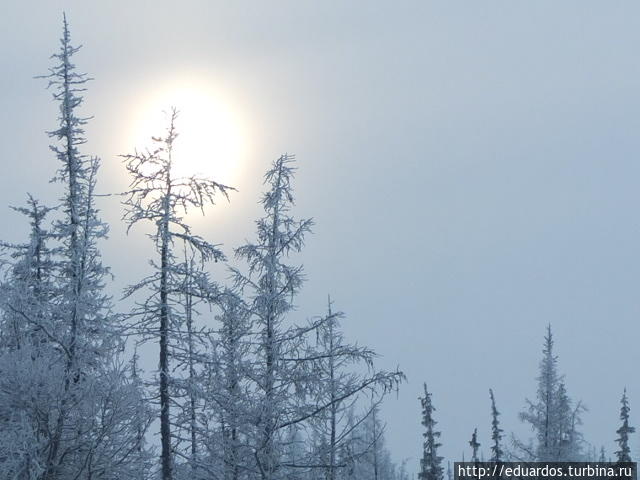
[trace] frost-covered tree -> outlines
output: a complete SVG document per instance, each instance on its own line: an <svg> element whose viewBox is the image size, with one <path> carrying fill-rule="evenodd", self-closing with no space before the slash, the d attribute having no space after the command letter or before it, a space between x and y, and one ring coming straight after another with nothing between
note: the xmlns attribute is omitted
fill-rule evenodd
<svg viewBox="0 0 640 480"><path fill-rule="evenodd" d="M202 403L198 426L201 452L200 468L208 474L227 480L244 480L253 469L253 453L248 445L253 429L253 394L250 389L253 360L251 353L254 345L250 319L250 312L240 295L231 289L226 287L215 299L218 327L205 333L207 345L202 354L203 369L200 373L198 386Z"/></svg>
<svg viewBox="0 0 640 480"><path fill-rule="evenodd" d="M13 264L2 294L3 321L21 319L23 336L18 348L1 354L0 363L0 470L3 478L50 480L65 478L87 479L128 477L130 456L137 443L132 412L139 401L117 356L120 348L118 317L112 313L110 300L104 290L109 271L102 263L98 243L106 237L107 227L99 218L95 192L100 161L82 153L81 148L86 141L83 128L87 120L77 114L88 77L75 69L72 59L79 49L71 45L69 28L65 17L59 51L53 55L54 65L46 77L59 107L58 127L48 134L57 142L51 147L60 163L54 180L62 185L63 196L52 228L43 227L44 216L51 210L30 199L27 209L18 209L31 219L31 234L29 244L14 248Z"/></svg>
<svg viewBox="0 0 640 480"><path fill-rule="evenodd" d="M316 357L314 368L315 374L319 382L314 382L315 389L314 402L319 405L329 405L311 421L319 443L316 454L318 458L312 463L321 466L326 480L336 480L339 470L347 464L340 456L352 430L374 413L385 394L397 388L405 376L399 371L391 372L379 371L374 368L375 351L347 343L340 329L340 320L345 316L340 312L334 312L330 297L328 301L327 313L318 326L316 346L310 357ZM374 400L369 407L355 418L353 413L359 404L362 404L363 396ZM365 370L366 374L358 373Z"/></svg>
<svg viewBox="0 0 640 480"><path fill-rule="evenodd" d="M296 358L297 354L304 346L304 333L292 330L284 324L286 314L293 309L292 300L302 286L302 267L286 265L285 260L290 254L301 250L304 244L304 238L312 226L312 220L295 221L289 214L293 203L293 155L281 155L264 177L269 188L261 200L266 215L257 221L257 241L236 249L236 256L246 261L249 269L247 275L234 268L236 284L248 295L253 324L259 332L259 339L256 346L256 394L255 429L253 441L254 455L259 476L263 480L274 480L281 465L282 449L281 430L301 420L306 414L298 415L290 407L290 400L301 398L292 394L302 368L302 360Z"/></svg>
<svg viewBox="0 0 640 480"><path fill-rule="evenodd" d="M378 405L373 405L370 414L351 431L351 441L346 444L347 448L353 455L345 468L337 471L337 478L355 480L395 480L403 469L398 469L391 459L390 454L386 446L385 434L385 426L380 418ZM326 476L320 476L324 480Z"/></svg>
<svg viewBox="0 0 640 480"><path fill-rule="evenodd" d="M248 379L247 374L250 370L249 345L250 326L248 310L239 295L228 289L221 297L221 312L219 319L221 325L218 345L220 352L218 367L222 388L216 388L211 395L214 399L220 413L220 422L222 435L224 480L238 480L244 476L240 470L244 458L250 454L246 447L249 419L246 414L250 409L247 404L247 387Z"/></svg>
<svg viewBox="0 0 640 480"><path fill-rule="evenodd" d="M192 177L186 178L176 177L173 158L174 144L178 135L175 124L178 116L177 109L172 109L167 130L162 137L154 137L155 150L124 155L127 170L131 177L130 190L124 203L126 208L125 219L130 227L141 222L151 222L156 231L150 236L157 253L157 259L151 262L153 273L128 289L125 296L141 290L147 290L150 294L134 313L135 327L145 340L152 338L157 340L159 345L159 372L158 393L160 409L162 480L173 480L173 460L170 407L171 403L170 381L171 371L170 362L175 353L171 344L172 332L179 331L182 317L174 306L181 301L181 290L185 282L185 272L177 258L178 252L175 243L186 243L198 256L200 261L221 260L224 256L218 247L191 233L191 229L184 219L187 210L194 208L204 211L205 206L212 205L220 194L226 197L231 188L206 178Z"/></svg>
<svg viewBox="0 0 640 480"><path fill-rule="evenodd" d="M422 424L425 430L423 434L424 439L423 446L423 454L420 463L420 470L418 474L418 479L423 480L442 480L443 476L442 457L438 455L438 448L442 445L438 442L442 432L436 431L435 426L437 423L434 418L435 407L433 406L431 396L432 394L428 392L426 382L424 385L424 397L420 398L422 409Z"/></svg>
<svg viewBox="0 0 640 480"><path fill-rule="evenodd" d="M263 480L286 478L286 468L299 468L301 472L313 468L325 469L329 475L336 475L338 449L346 433L340 427L342 411L361 393L370 392L375 397L396 387L403 374L371 371L366 376L358 376L342 370L350 363L369 366L374 354L368 350L343 344L336 323L337 316L332 314L300 326L287 317L294 307L293 300L303 284L302 267L288 265L288 257L302 250L306 234L310 232L312 220L295 220L290 213L294 203L293 191L294 159L293 155L281 155L264 176L267 190L261 201L265 214L257 222L257 240L236 249L236 256L248 264L246 273L237 268L233 269L236 285L244 296L250 315L250 321L256 334L255 347L251 353L254 363L251 374L253 432L249 441L253 448L256 474ZM312 463L309 459L295 464L286 458L287 432L290 426L315 426L323 463ZM314 347L309 337L314 334L319 338Z"/></svg>
<svg viewBox="0 0 640 480"><path fill-rule="evenodd" d="M529 411L521 414L521 418L529 423L536 432L538 439L538 444L536 454L537 459L541 461L551 461L555 456L553 452L555 445L560 441L555 435L557 419L557 393L560 383L560 379L557 369L557 358L553 352L553 339L550 325L548 325L543 350L543 358L540 364L540 374L538 378L538 387L537 396L539 401L535 404L529 402Z"/></svg>
<svg viewBox="0 0 640 480"><path fill-rule="evenodd" d="M97 243L106 238L109 227L99 219L95 191L100 163L99 159L82 153L80 149L85 144L84 129L88 119L80 116L76 111L83 103L82 95L89 79L85 73L78 73L72 59L79 49L71 45L69 28L65 17L60 49L53 57L56 63L45 77L54 91L53 96L59 105L59 128L47 133L58 142L51 146L60 163L54 182L63 183L64 189L62 200L63 217L55 222L52 234L62 245L62 253L59 265L62 287L58 313L67 324L69 368L77 376L79 368L78 362L81 357L89 357L97 355L103 342L113 341L114 336L109 298L104 292L105 278L109 270L102 265ZM91 358L83 358L88 362L93 362Z"/></svg>
<svg viewBox="0 0 640 480"><path fill-rule="evenodd" d="M153 461L152 452L147 448L146 441L146 436L152 421L155 417L148 400L145 396L145 388L138 362L139 358L136 345L129 367L129 384L135 400L135 412L133 413L132 422L135 433L135 443L130 462L130 470L132 474L131 478L135 480L144 480L150 477L150 472L152 471Z"/></svg>
<svg viewBox="0 0 640 480"><path fill-rule="evenodd" d="M61 254L57 264L59 293L49 306L53 312L55 324L49 334L64 353L64 367L62 373L62 392L48 450L44 478L56 478L64 468L65 459L73 458L63 448L68 441L67 432L82 430L77 423L84 421L78 414L77 398L85 395L79 391L91 385L91 374L100 379L100 357L114 347L113 343L117 338L109 298L104 292L105 277L108 271L101 263L97 242L107 236L107 226L99 219L95 201L95 190L100 162L97 158L81 153L80 148L85 142L84 129L87 119L78 115L77 110L83 102L82 93L88 80L87 74L77 72L71 57L80 49L72 46L67 22L65 17L60 51L52 56L56 62L46 77L54 91L53 95L59 106L59 127L48 134L59 142L51 147L61 164L54 180L63 184L65 193L62 199L63 217L55 222L52 234L60 243ZM87 439L76 439L79 445L86 445ZM82 448L69 447L77 454Z"/></svg>
<svg viewBox="0 0 640 480"><path fill-rule="evenodd" d="M515 439L515 445L521 458L536 461L579 461L582 457L582 447L583 441L578 427L581 423L581 414L585 409L579 401L575 406L567 394L562 376L558 373L557 358L553 350L554 343L550 324L544 339L543 356L540 365L540 372L538 379L537 402L527 401L528 409L520 414L521 420L529 424L536 435L537 444L529 446Z"/></svg>
<svg viewBox="0 0 640 480"><path fill-rule="evenodd" d="M618 462L630 462L632 461L630 453L629 440L629 435L635 432L635 427L629 425L629 415L630 409L625 387L621 400L620 419L622 421L622 425L616 431L618 437L615 442L618 444L619 450L615 452L616 458Z"/></svg>
<svg viewBox="0 0 640 480"><path fill-rule="evenodd" d="M8 269L5 280L0 286L0 297L2 314L0 318L0 348L18 349L28 343L35 347L42 342L48 341L45 332L52 329L50 312L47 307L56 294L56 289L53 281L54 253L48 245L51 236L43 223L52 209L44 206L29 194L27 206L11 208L27 217L30 225L29 241L21 244L0 243L0 247L9 252L10 259L6 265Z"/></svg>
<svg viewBox="0 0 640 480"><path fill-rule="evenodd" d="M182 469L190 479L197 479L205 475L203 453L200 445L205 444L207 438L202 426L205 404L205 396L204 389L207 377L206 369L211 367L206 350L208 345L206 329L196 323L197 318L200 314L199 308L211 308L211 302L215 301L218 295L218 287L210 279L208 274L204 269L205 263L196 260L197 250L184 242L184 261L173 266L176 280L182 279L182 283L176 285L173 297L172 314L173 326L171 330L173 340L172 355L175 360L170 388L172 400L176 407L170 423L175 426L173 452L187 462L187 468Z"/></svg>
<svg viewBox="0 0 640 480"><path fill-rule="evenodd" d="M490 462L499 462L503 460L504 453L501 444L503 430L500 427L499 416L500 414L496 406L494 394L492 389L489 390L491 403L491 415L492 419L491 424L491 437L492 441Z"/></svg>
<svg viewBox="0 0 640 480"><path fill-rule="evenodd" d="M558 389L558 430L557 434L560 440L556 452L556 457L561 461L576 461L584 458L583 448L584 442L582 435L578 428L582 424L581 413L585 410L579 401L575 407L572 401L568 396L564 382L561 382Z"/></svg>

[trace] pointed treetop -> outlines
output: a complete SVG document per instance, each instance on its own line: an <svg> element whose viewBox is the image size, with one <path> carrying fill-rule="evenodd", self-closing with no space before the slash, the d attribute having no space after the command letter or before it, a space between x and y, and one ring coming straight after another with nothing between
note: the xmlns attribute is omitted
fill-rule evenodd
<svg viewBox="0 0 640 480"><path fill-rule="evenodd" d="M629 435L635 432L635 427L629 426L629 415L630 409L626 393L626 389L625 387L621 400L620 419L622 423L621 427L615 432L619 435L615 442L619 444L619 450L615 452L616 457L618 462L630 462L632 461L630 453L629 440Z"/></svg>
<svg viewBox="0 0 640 480"><path fill-rule="evenodd" d="M499 426L499 420L498 418L500 414L496 407L494 394L492 389L489 389L491 404L491 409L492 423L491 421L492 432L491 439L492 437L491 456L491 461L496 462L500 462L503 456L503 452L501 446L502 433L503 431Z"/></svg>

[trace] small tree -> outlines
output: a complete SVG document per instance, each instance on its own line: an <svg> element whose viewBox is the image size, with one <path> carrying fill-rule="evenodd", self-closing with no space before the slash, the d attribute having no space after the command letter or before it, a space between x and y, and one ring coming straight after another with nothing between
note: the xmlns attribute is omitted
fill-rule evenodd
<svg viewBox="0 0 640 480"><path fill-rule="evenodd" d="M424 385L424 397L420 398L422 409L422 425L425 427L423 449L423 455L420 464L420 470L417 477L422 480L442 480L443 476L442 457L437 454L437 450L442 445L438 441L442 433L435 430L436 421L433 416L435 409L432 403L431 397L431 393L428 392L426 382Z"/></svg>
<svg viewBox="0 0 640 480"><path fill-rule="evenodd" d="M478 452L480 447L480 444L477 439L477 428L475 428L470 441L469 440L469 444L472 450L472 456L471 461L475 463L479 462Z"/></svg>
<svg viewBox="0 0 640 480"><path fill-rule="evenodd" d="M619 435L615 442L619 445L619 450L615 452L616 458L618 462L631 462L632 460L630 455L629 440L629 435L635 432L635 427L629 425L629 415L630 409L626 393L626 389L625 387L621 400L620 419L623 423L616 432Z"/></svg>
<svg viewBox="0 0 640 480"><path fill-rule="evenodd" d="M491 427L492 434L491 459L492 462L500 462L503 458L503 451L501 446L502 434L503 430L500 428L499 417L500 414L496 407L494 394L492 389L489 390L491 402L491 418L492 416Z"/></svg>
<svg viewBox="0 0 640 480"><path fill-rule="evenodd" d="M253 360L250 354L253 346L250 317L250 311L239 294L228 287L218 297L216 301L219 312L216 318L220 327L215 331L208 332L207 336L209 343L206 368L202 376L203 404L203 445L207 452L207 469L216 472L224 480L243 480L252 467L253 453L249 446L252 431L253 395L249 389Z"/></svg>
<svg viewBox="0 0 640 480"><path fill-rule="evenodd" d="M52 209L44 206L29 194L26 207L11 207L16 211L27 217L30 224L30 232L28 242L21 244L12 244L0 241L0 246L9 252L11 260L6 280L0 286L0 308L4 314L0 317L0 348L19 349L27 342L36 347L43 342L50 341L44 332L51 332L53 327L49 305L56 295L56 288L53 282L55 262L54 253L48 244L52 236L44 226L44 221ZM34 348L34 355L38 355L38 349Z"/></svg>

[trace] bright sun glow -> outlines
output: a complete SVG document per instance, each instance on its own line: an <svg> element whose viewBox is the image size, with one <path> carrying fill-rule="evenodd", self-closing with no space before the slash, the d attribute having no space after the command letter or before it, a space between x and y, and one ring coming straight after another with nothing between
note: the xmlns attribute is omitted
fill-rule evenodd
<svg viewBox="0 0 640 480"><path fill-rule="evenodd" d="M176 130L179 135L174 144L173 165L175 176L202 175L229 186L236 186L246 155L245 133L242 129L242 123L237 114L222 95L218 95L210 87L192 82L176 82L175 86L158 89L141 101L132 131L134 136L132 140L139 150L152 147L151 136L164 136L168 125L168 113L173 106L180 112L176 122Z"/></svg>

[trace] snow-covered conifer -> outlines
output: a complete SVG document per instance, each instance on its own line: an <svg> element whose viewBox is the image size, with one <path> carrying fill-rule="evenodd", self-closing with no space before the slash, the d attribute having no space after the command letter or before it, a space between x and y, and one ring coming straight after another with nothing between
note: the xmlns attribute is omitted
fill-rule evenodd
<svg viewBox="0 0 640 480"><path fill-rule="evenodd" d="M422 409L422 424L425 429L423 433L424 440L423 445L423 454L420 460L420 469L418 475L418 479L423 480L442 480L443 476L442 457L438 455L438 449L442 444L438 442L442 433L435 429L436 422L434 418L435 407L433 406L431 396L432 394L428 392L426 382L424 385L424 397L420 398Z"/></svg>
<svg viewBox="0 0 640 480"><path fill-rule="evenodd" d="M491 402L491 415L492 419L491 424L491 437L492 441L490 462L499 462L503 460L503 452L501 444L503 430L500 427L500 423L498 418L500 414L496 406L494 394L492 389L489 390Z"/></svg>
<svg viewBox="0 0 640 480"><path fill-rule="evenodd" d="M572 401L567 394L563 378L558 372L557 358L553 350L554 343L550 325L548 325L544 341L543 356L540 365L540 372L538 379L537 402L527 401L528 406L527 411L519 413L521 420L530 424L536 435L537 444L531 447L517 440L514 441L520 458L537 461L580 461L582 457L582 437L578 429L581 422L581 414L585 409L580 401L574 406Z"/></svg>
<svg viewBox="0 0 640 480"><path fill-rule="evenodd" d="M632 461L630 453L629 440L629 435L635 432L635 427L629 425L629 415L630 409L625 387L621 400L620 419L623 423L616 432L619 435L615 442L619 445L619 450L615 452L616 458L618 462L630 462Z"/></svg>

